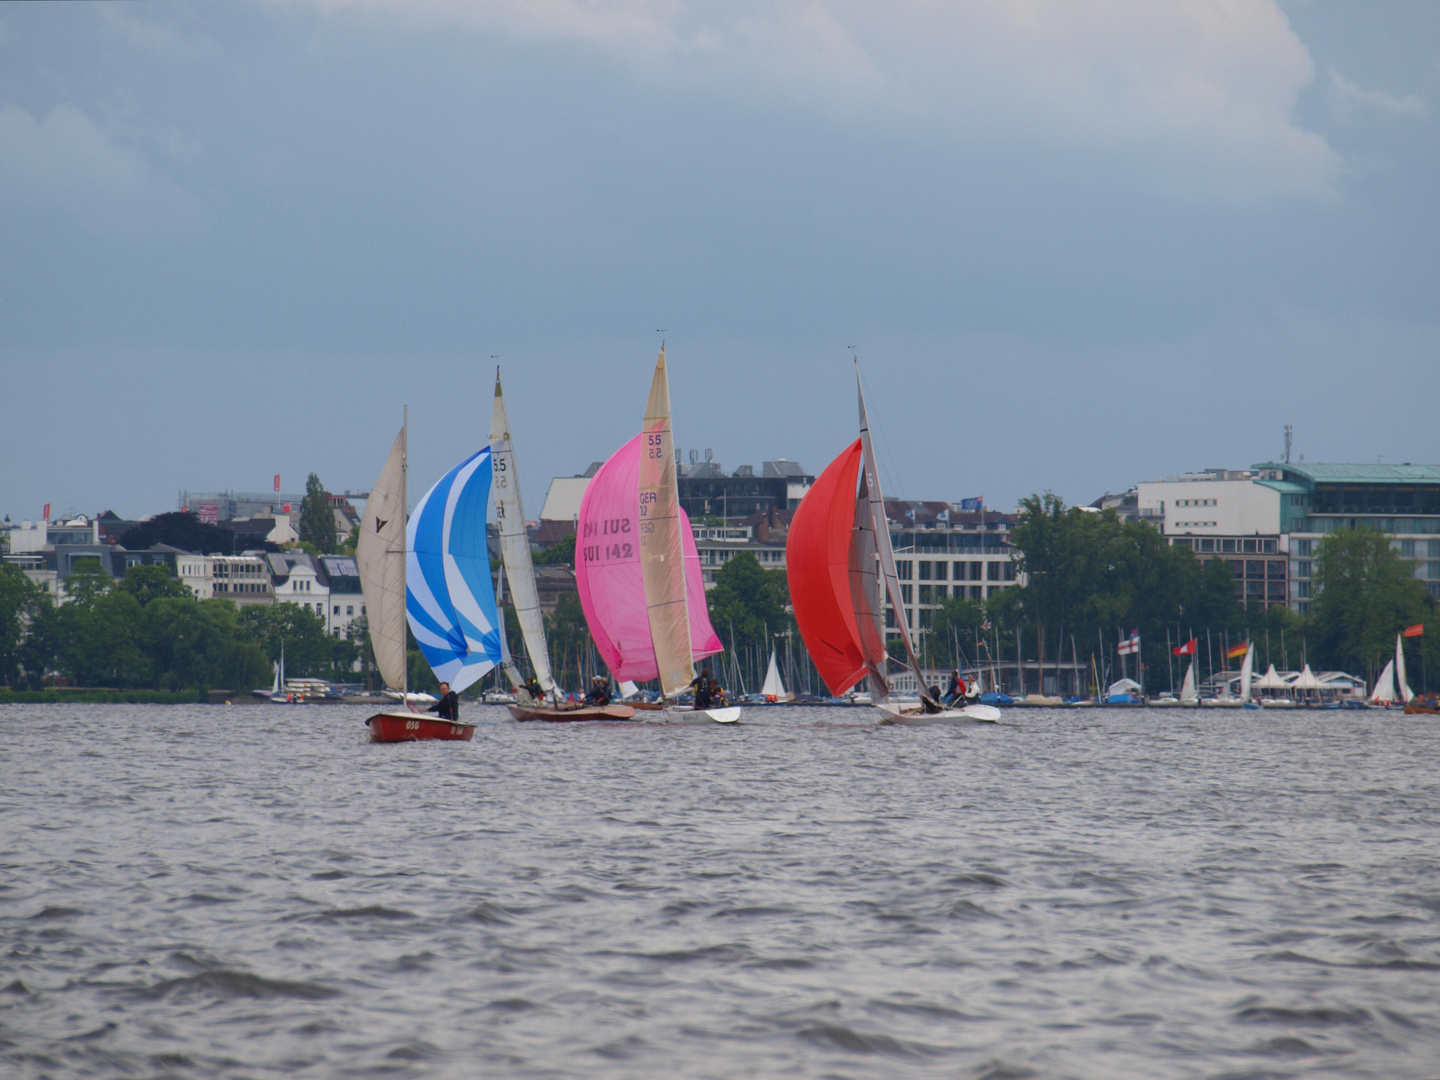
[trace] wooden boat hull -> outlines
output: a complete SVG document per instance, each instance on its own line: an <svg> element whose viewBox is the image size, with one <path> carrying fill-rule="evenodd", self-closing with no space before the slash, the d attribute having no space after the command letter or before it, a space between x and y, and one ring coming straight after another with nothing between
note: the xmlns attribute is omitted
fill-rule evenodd
<svg viewBox="0 0 1440 1080"><path fill-rule="evenodd" d="M468 741L473 738L475 726L467 723L450 721L416 714L382 712L370 717L367 721L374 742L402 742L434 739Z"/></svg>
<svg viewBox="0 0 1440 1080"><path fill-rule="evenodd" d="M1440 715L1440 701L1421 701L1417 699L1406 704L1403 713L1413 715Z"/></svg>
<svg viewBox="0 0 1440 1080"><path fill-rule="evenodd" d="M558 709L553 706L516 704L508 706L509 712L516 721L576 722L581 721L622 721L634 718L635 708L626 705L582 706L566 709Z"/></svg>
<svg viewBox="0 0 1440 1080"><path fill-rule="evenodd" d="M937 713L926 714L919 706L903 706L893 703L882 703L875 706L883 715L887 723L910 726L921 726L939 724L961 725L968 724L997 723L1000 718L1000 711L992 706L982 705L971 705L956 709L945 709Z"/></svg>

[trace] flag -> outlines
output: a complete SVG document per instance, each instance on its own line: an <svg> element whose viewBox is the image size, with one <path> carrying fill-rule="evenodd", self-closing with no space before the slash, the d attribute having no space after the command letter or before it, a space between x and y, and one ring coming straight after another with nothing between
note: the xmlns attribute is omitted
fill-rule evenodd
<svg viewBox="0 0 1440 1080"><path fill-rule="evenodd" d="M1249 642L1245 641L1231 647L1226 653L1226 659L1232 659L1244 656L1249 648Z"/></svg>
<svg viewBox="0 0 1440 1080"><path fill-rule="evenodd" d="M292 509L292 504L288 502L283 504L283 508L282 512L286 514L290 514Z"/></svg>
<svg viewBox="0 0 1440 1080"><path fill-rule="evenodd" d="M1123 655L1138 653L1140 648L1140 639L1138 634L1138 630L1134 630L1128 638L1122 639L1117 648L1117 652Z"/></svg>
<svg viewBox="0 0 1440 1080"><path fill-rule="evenodd" d="M1198 639L1192 639L1182 645L1172 648L1172 655L1192 655L1198 653Z"/></svg>
<svg viewBox="0 0 1440 1080"><path fill-rule="evenodd" d="M980 511L983 507L983 496L964 499L960 500L960 509L963 511Z"/></svg>
<svg viewBox="0 0 1440 1080"><path fill-rule="evenodd" d="M51 504L44 504L42 519L47 524L50 518L51 508Z"/></svg>
<svg viewBox="0 0 1440 1080"><path fill-rule="evenodd" d="M274 492L279 493L281 489L281 474L274 474Z"/></svg>
<svg viewBox="0 0 1440 1080"><path fill-rule="evenodd" d="M1411 625L1403 631L1403 637L1414 637L1423 636L1424 628L1424 623Z"/></svg>
<svg viewBox="0 0 1440 1080"><path fill-rule="evenodd" d="M936 519L937 521L948 522L950 518L950 512L948 508L947 509L937 514Z"/></svg>

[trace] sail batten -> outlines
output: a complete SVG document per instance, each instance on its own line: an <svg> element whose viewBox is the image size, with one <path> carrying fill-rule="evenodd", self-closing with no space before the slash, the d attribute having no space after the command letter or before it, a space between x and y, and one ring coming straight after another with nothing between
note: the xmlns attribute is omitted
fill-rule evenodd
<svg viewBox="0 0 1440 1080"><path fill-rule="evenodd" d="M406 681L406 580L405 532L406 526L405 486L406 431L403 425L367 500L356 547L356 561L362 587L371 642L380 676L387 687L404 690Z"/></svg>
<svg viewBox="0 0 1440 1080"><path fill-rule="evenodd" d="M504 568L508 572L512 602L535 676L544 692L549 693L555 686L548 656L548 651L529 541L525 528L523 507L500 377L497 369L490 436L495 495L495 511ZM516 679L513 665L507 663L507 672L513 683Z"/></svg>

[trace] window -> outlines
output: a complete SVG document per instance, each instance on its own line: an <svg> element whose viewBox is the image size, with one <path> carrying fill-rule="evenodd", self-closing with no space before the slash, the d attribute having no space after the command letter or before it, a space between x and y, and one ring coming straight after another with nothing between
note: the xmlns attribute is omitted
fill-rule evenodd
<svg viewBox="0 0 1440 1080"><path fill-rule="evenodd" d="M977 601L984 599L984 586L970 586L970 599Z"/></svg>
<svg viewBox="0 0 1440 1080"><path fill-rule="evenodd" d="M1252 599L1264 599L1264 583L1257 581L1247 581L1245 588L1245 597L1247 600Z"/></svg>
<svg viewBox="0 0 1440 1080"><path fill-rule="evenodd" d="M1271 560L1265 563L1267 580L1283 580L1285 576L1285 565L1284 561Z"/></svg>
<svg viewBox="0 0 1440 1080"><path fill-rule="evenodd" d="M1433 581L1440 580L1440 562L1434 561L1430 561L1425 564L1425 577Z"/></svg>
<svg viewBox="0 0 1440 1080"><path fill-rule="evenodd" d="M1226 539L1221 542L1222 545L1221 550L1225 553L1237 553L1237 542L1233 539Z"/></svg>
<svg viewBox="0 0 1440 1080"><path fill-rule="evenodd" d="M894 608L887 606L885 610L885 627L893 629L898 627L895 619Z"/></svg>
<svg viewBox="0 0 1440 1080"><path fill-rule="evenodd" d="M948 563L941 561L934 563L934 572L935 580L939 581L943 581L947 579L947 571Z"/></svg>
<svg viewBox="0 0 1440 1080"><path fill-rule="evenodd" d="M1308 599L1311 595L1311 583L1308 581L1296 581L1295 595L1298 599Z"/></svg>
<svg viewBox="0 0 1440 1080"><path fill-rule="evenodd" d="M1243 561L1237 560L1227 560L1231 566L1233 579L1241 579L1244 575L1244 565Z"/></svg>
<svg viewBox="0 0 1440 1080"><path fill-rule="evenodd" d="M1200 539L1200 551L1203 553L1210 553L1216 550L1215 546L1216 541L1212 539Z"/></svg>
<svg viewBox="0 0 1440 1080"><path fill-rule="evenodd" d="M333 605L333 614L337 616L340 614L340 605Z"/></svg>
<svg viewBox="0 0 1440 1080"><path fill-rule="evenodd" d="M346 616L353 616L354 612L353 605L346 605ZM338 615L338 605L336 610Z"/></svg>
<svg viewBox="0 0 1440 1080"><path fill-rule="evenodd" d="M1312 575L1312 564L1310 560L1298 560L1293 563L1294 569L1293 576L1299 578L1310 578Z"/></svg>
<svg viewBox="0 0 1440 1080"><path fill-rule="evenodd" d="M1415 541L1412 539L1398 541L1398 549L1402 558L1413 559L1415 556Z"/></svg>
<svg viewBox="0 0 1440 1080"><path fill-rule="evenodd" d="M987 580L992 581L997 581L1001 580L1001 563L992 561L986 564L987 570Z"/></svg>
<svg viewBox="0 0 1440 1080"><path fill-rule="evenodd" d="M1303 557L1309 557L1312 553L1312 541L1308 539L1301 539L1294 541L1294 554Z"/></svg>
<svg viewBox="0 0 1440 1080"><path fill-rule="evenodd" d="M932 579L932 562L927 560L923 560L918 563L919 575L919 579L923 581L927 581Z"/></svg>
<svg viewBox="0 0 1440 1080"><path fill-rule="evenodd" d="M1182 547L1188 549L1193 549L1193 541L1188 538L1176 538L1172 540L1172 546L1177 547Z"/></svg>
<svg viewBox="0 0 1440 1080"><path fill-rule="evenodd" d="M1015 580L1015 566L1013 562L1007 562L1003 564L1003 581L1012 582Z"/></svg>
<svg viewBox="0 0 1440 1080"><path fill-rule="evenodd" d="M983 562L973 560L970 564L970 570L969 579L972 581L979 581L983 579Z"/></svg>
<svg viewBox="0 0 1440 1080"><path fill-rule="evenodd" d="M909 584L901 584L902 602L907 605L913 603L913 586Z"/></svg>
<svg viewBox="0 0 1440 1080"><path fill-rule="evenodd" d="M1258 552L1258 547L1256 539L1245 539L1243 542L1243 549L1244 553L1251 554Z"/></svg>
<svg viewBox="0 0 1440 1080"><path fill-rule="evenodd" d="M1262 553L1271 554L1277 553L1278 547L1278 541L1272 539L1262 540Z"/></svg>
<svg viewBox="0 0 1440 1080"><path fill-rule="evenodd" d="M919 603L924 604L928 604L933 603L933 586L923 584L919 586ZM922 568L929 564L921 563Z"/></svg>
<svg viewBox="0 0 1440 1080"><path fill-rule="evenodd" d="M908 560L902 560L897 563L897 577L901 580L911 580L913 572L913 563Z"/></svg>
<svg viewBox="0 0 1440 1080"><path fill-rule="evenodd" d="M1285 598L1285 586L1283 581L1269 581L1266 586L1267 590L1267 599L1271 601L1283 601Z"/></svg>
<svg viewBox="0 0 1440 1080"><path fill-rule="evenodd" d="M1440 540L1434 539L1427 541L1428 547L1428 556L1432 559L1440 558Z"/></svg>

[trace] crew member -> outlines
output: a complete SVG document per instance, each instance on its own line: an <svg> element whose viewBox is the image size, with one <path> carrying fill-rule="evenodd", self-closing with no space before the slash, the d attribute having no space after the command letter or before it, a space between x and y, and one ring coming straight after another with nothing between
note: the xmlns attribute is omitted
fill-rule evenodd
<svg viewBox="0 0 1440 1080"><path fill-rule="evenodd" d="M459 715L459 704L458 695L452 691L448 682L441 682L440 687L440 695L439 700L424 711L431 712L437 712L440 719L458 723Z"/></svg>
<svg viewBox="0 0 1440 1080"><path fill-rule="evenodd" d="M529 694L533 702L537 703L543 700L544 696L544 692L533 673L525 681L522 685L523 689Z"/></svg>
<svg viewBox="0 0 1440 1080"><path fill-rule="evenodd" d="M713 708L716 685L712 677L709 667L702 669L700 674L688 685L694 694L694 708L698 710Z"/></svg>
<svg viewBox="0 0 1440 1080"><path fill-rule="evenodd" d="M601 676L593 676L591 687L585 698L585 704L595 706L606 706L610 704L611 698L610 684L608 678Z"/></svg>
<svg viewBox="0 0 1440 1080"><path fill-rule="evenodd" d="M968 695L968 687L957 669L953 669L946 695L946 703L953 703Z"/></svg>

